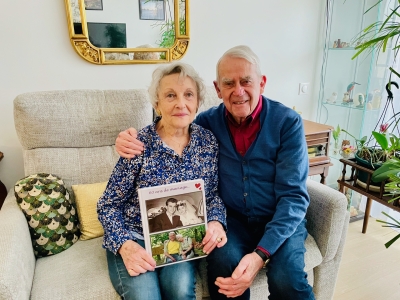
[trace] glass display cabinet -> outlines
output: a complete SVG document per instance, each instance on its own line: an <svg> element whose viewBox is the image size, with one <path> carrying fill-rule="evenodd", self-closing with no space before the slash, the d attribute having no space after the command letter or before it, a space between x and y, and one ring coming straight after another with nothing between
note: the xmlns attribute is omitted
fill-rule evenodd
<svg viewBox="0 0 400 300"><path fill-rule="evenodd" d="M337 128L339 126L358 138L370 135L376 124L380 115L382 95L387 82L388 58L382 55L377 56L373 51L368 54L352 59L357 52L355 39L359 36L363 29L373 23L383 18L389 1L383 1L376 5L377 0L331 0L328 5L327 22L321 79L318 103L317 122ZM332 165L325 183L332 187L338 188L337 180L341 175L340 151L334 145L332 138L329 153ZM340 148L343 140L349 140L351 145L355 145L355 140L344 132L340 132L338 147ZM349 208L353 209L358 205L351 203L351 198L357 198L349 192ZM351 215L356 215L358 211L354 211Z"/></svg>

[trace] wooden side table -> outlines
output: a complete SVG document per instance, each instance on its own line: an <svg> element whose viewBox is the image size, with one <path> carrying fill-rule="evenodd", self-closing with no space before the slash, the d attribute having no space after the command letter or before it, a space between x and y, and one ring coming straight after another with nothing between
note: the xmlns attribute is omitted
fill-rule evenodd
<svg viewBox="0 0 400 300"><path fill-rule="evenodd" d="M330 138L333 127L331 126L318 123L306 120L303 120L304 127L306 140L308 148L309 156L309 176L316 175L321 175L321 183L325 185L325 179L328 174L329 167L333 165L330 161L329 155L329 146Z"/></svg>
<svg viewBox="0 0 400 300"><path fill-rule="evenodd" d="M379 188L379 192L370 190L370 187L372 184L371 178L374 171L363 167L357 164L354 159L340 159L340 161L343 165L342 174L341 178L338 181L340 187L339 191L345 194L345 187L357 192L367 197L366 207L364 217L362 229L362 233L366 233L372 202L373 200L400 213L400 204L398 199L393 202L388 202L393 198L390 196L385 196L384 187L385 181L381 182ZM359 185L357 178L357 170L362 170L368 174L367 182L365 183L365 187ZM350 178L346 180L346 166L350 166L351 168Z"/></svg>

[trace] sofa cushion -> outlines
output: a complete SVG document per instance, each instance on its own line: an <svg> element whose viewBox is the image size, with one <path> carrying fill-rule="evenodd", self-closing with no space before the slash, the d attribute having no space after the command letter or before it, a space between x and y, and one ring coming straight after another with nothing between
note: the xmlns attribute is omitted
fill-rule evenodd
<svg viewBox="0 0 400 300"><path fill-rule="evenodd" d="M106 255L105 251L102 247L102 238L97 238L85 241L78 240L76 244L67 251L65 251L55 256L44 257L37 260L32 289L31 294L31 300L62 299L67 299L71 300L76 299L95 300L120 299L119 295L115 291L109 278Z"/></svg>
<svg viewBox="0 0 400 300"><path fill-rule="evenodd" d="M107 182L100 182L102 183L86 184L76 185L72 185L72 189L74 193L80 226L81 233L80 240L88 240L97 237L103 236L104 232L101 224L98 219L97 208L97 203L99 199L103 193L107 185Z"/></svg>
<svg viewBox="0 0 400 300"><path fill-rule="evenodd" d="M51 174L43 173L39 173L25 177L17 182L14 188L16 199L28 222L34 253L36 257L42 257L59 253L69 248L78 240L80 232L79 233L78 222L75 209L63 181L58 177Z"/></svg>
<svg viewBox="0 0 400 300"><path fill-rule="evenodd" d="M89 148L113 145L119 132L130 127L139 129L151 123L153 119L152 109L146 89L136 89L134 90L67 90L34 92L18 95L14 101L14 118L16 130L23 149L56 148ZM25 164L29 159L24 158ZM63 174L57 173L64 179ZM43 107L47 109L38 109Z"/></svg>

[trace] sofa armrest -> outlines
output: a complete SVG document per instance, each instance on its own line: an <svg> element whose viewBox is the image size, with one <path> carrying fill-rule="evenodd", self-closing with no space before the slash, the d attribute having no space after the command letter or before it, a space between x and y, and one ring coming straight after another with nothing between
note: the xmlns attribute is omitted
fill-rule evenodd
<svg viewBox="0 0 400 300"><path fill-rule="evenodd" d="M29 299L34 274L35 264L35 257L33 251L28 225L25 217L18 205L12 190L10 190L0 211L0 299Z"/></svg>
<svg viewBox="0 0 400 300"><path fill-rule="evenodd" d="M348 202L346 196L338 191L310 179L308 179L307 184L308 191L310 198L310 204L306 214L307 224L307 228L310 235L313 236L321 252L324 261L328 261L334 258L337 252L341 239L344 228L348 228L344 226L347 215L347 206Z"/></svg>

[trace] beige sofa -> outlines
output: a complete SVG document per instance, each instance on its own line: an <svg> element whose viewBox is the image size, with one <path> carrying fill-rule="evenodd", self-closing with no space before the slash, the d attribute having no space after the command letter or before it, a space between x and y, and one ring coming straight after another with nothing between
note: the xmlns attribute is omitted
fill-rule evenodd
<svg viewBox="0 0 400 300"><path fill-rule="evenodd" d="M96 183L107 180L118 158L114 148L115 138L120 131L132 126L140 128L150 123L153 117L146 90L70 90L27 93L17 97L14 102L15 127L23 149L24 166L26 175L42 172L55 174L61 177L69 188L74 184ZM72 247L58 254L35 260L27 222L17 203L12 191L10 191L0 212L0 299L35 299L39 300L52 299L120 299L109 280L105 252L101 247L102 237L84 241L78 240ZM349 215L346 210L347 200L342 194L314 181L309 180L308 185L311 202L307 214L309 235L306 242L306 268L317 299L326 300L332 298L348 226ZM251 288L251 299L267 299L268 291L264 272L260 272ZM205 261L201 260L196 287L197 299L207 298L208 294ZM213 89L209 88L203 109L220 103Z"/></svg>

